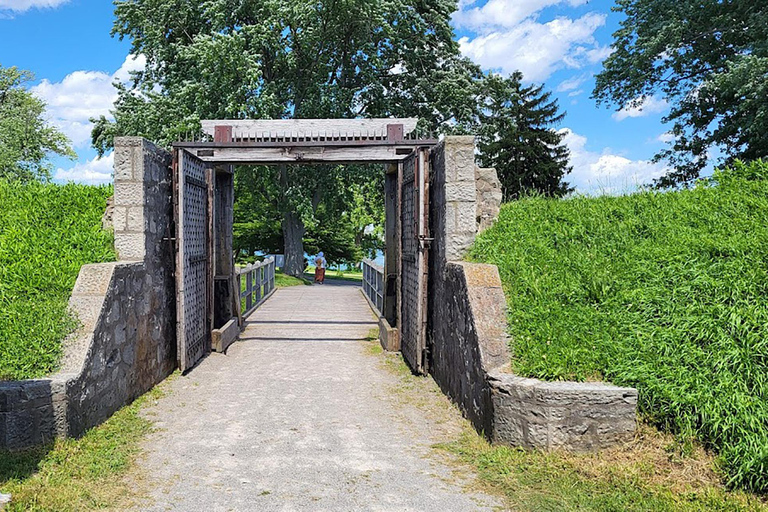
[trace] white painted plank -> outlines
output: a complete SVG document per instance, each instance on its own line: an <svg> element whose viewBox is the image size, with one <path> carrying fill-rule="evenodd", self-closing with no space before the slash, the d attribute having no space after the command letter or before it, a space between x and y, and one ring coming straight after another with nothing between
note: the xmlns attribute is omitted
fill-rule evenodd
<svg viewBox="0 0 768 512"><path fill-rule="evenodd" d="M339 136L345 136L364 137L372 132L379 132L386 136L388 124L402 124L404 128L404 133L407 134L415 130L418 120L417 118L381 118L377 119L299 119L277 120L201 120L203 131L212 137L216 126L231 126L233 131L233 137L243 137L253 133L279 133L285 136L289 134L303 138L311 137L316 133L326 132Z"/></svg>

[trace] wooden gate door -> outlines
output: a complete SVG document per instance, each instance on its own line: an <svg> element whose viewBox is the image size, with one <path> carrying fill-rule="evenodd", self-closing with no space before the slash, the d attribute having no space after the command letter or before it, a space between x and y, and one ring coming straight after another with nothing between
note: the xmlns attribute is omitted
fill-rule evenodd
<svg viewBox="0 0 768 512"><path fill-rule="evenodd" d="M179 150L175 176L176 192L176 216L177 260L176 264L177 294L177 356L180 370L185 371L191 368L211 350L210 302L211 298L209 268L209 230L210 214L209 197L211 169L200 159L184 150Z"/></svg>
<svg viewBox="0 0 768 512"><path fill-rule="evenodd" d="M420 148L410 157L401 164L401 285L400 316L401 338L401 350L404 358L415 372L425 375L428 371L428 360L426 339L428 254L429 240L428 204L429 192L429 149Z"/></svg>

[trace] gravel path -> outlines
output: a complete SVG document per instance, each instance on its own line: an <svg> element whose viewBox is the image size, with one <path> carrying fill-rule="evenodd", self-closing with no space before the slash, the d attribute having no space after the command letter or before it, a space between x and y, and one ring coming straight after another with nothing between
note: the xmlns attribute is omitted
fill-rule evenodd
<svg viewBox="0 0 768 512"><path fill-rule="evenodd" d="M357 285L329 281L323 286L302 286L280 289L251 318L241 340L230 347L226 355L213 354L187 375L168 382L167 395L147 411L159 427L146 442L138 468L150 496L138 509L143 510L217 511L368 510L416 511L451 511L492 510L496 502L489 497L465 491L463 482L434 455L433 443L445 440L446 432L455 432L463 420L454 409L449 420L430 416L393 389L401 380L381 366L380 356L371 355L370 342L361 341L377 324ZM443 396L434 393L425 399L443 400Z"/></svg>

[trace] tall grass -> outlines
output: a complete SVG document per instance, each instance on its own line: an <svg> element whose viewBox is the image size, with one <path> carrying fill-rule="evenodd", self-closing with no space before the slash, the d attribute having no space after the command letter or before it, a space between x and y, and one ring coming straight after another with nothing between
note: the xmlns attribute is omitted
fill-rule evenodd
<svg viewBox="0 0 768 512"><path fill-rule="evenodd" d="M115 260L112 235L101 230L101 219L112 188L69 184L64 186L50 184L32 183L24 185L0 181L0 380L41 377L55 370L60 356L61 340L76 327L76 322L67 312L67 302L82 264Z"/></svg>
<svg viewBox="0 0 768 512"><path fill-rule="evenodd" d="M752 179L761 173L718 173L710 184L676 192L644 192L621 197L577 198L567 200L527 199L505 205L495 226L480 236L470 254L474 260L498 264L507 295L514 370L523 375L553 380L576 379L602 379L639 388L641 412L648 421L685 439L696 439L718 452L721 467L728 485L763 493L768 492L768 181ZM752 170L768 171L766 164Z"/></svg>

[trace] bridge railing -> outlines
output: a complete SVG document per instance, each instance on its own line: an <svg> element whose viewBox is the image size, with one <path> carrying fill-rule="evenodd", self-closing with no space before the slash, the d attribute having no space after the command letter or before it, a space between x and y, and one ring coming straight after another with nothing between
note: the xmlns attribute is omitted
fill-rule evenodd
<svg viewBox="0 0 768 512"><path fill-rule="evenodd" d="M380 315L382 314L384 301L384 272L383 267L370 260L366 259L362 263L363 276L362 285L364 293Z"/></svg>
<svg viewBox="0 0 768 512"><path fill-rule="evenodd" d="M275 260L272 256L263 261L250 264L244 267L237 268L236 272L238 288L240 291L241 309L243 318L247 316L267 298L275 288Z"/></svg>

